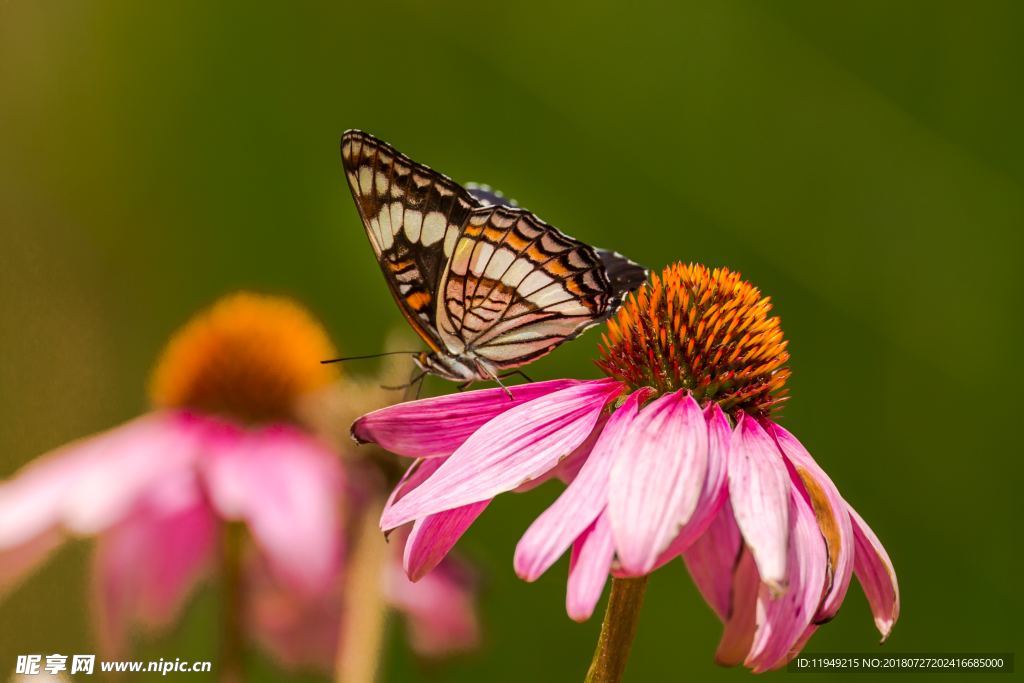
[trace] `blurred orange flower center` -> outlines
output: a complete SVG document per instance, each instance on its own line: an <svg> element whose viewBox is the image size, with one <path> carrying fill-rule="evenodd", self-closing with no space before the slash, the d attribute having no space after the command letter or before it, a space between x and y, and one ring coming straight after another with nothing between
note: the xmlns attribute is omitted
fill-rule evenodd
<svg viewBox="0 0 1024 683"><path fill-rule="evenodd" d="M154 406L165 408L185 408L222 415L247 423L295 420L298 397L323 387L338 377L335 367L321 365L319 361L337 355L325 331L307 310L286 298L239 292L223 298L191 320L173 336L162 353L152 377L150 395Z"/></svg>
<svg viewBox="0 0 1024 683"><path fill-rule="evenodd" d="M716 401L727 412L743 411L765 417L785 399L785 383L790 373L785 364L789 358L778 316L769 316L771 309L770 299L736 273L724 268L711 270L700 264L677 264L668 267L631 296L609 322L602 340L598 365L608 374L634 387L651 386L663 393L688 388L699 402Z"/></svg>

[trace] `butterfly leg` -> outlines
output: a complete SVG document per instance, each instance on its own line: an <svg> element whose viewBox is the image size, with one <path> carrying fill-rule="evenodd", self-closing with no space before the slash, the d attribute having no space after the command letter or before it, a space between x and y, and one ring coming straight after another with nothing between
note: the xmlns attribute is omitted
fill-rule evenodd
<svg viewBox="0 0 1024 683"><path fill-rule="evenodd" d="M473 384L473 379L460 384L455 388L459 392L465 391L467 388Z"/></svg>
<svg viewBox="0 0 1024 683"><path fill-rule="evenodd" d="M505 393L511 401L515 400L514 396L509 388L505 386L497 376L494 376L493 379Z"/></svg>
<svg viewBox="0 0 1024 683"><path fill-rule="evenodd" d="M521 370L514 370L501 375L500 376L501 379L504 379L515 376L519 376L523 378L527 383L533 383L534 381Z"/></svg>
<svg viewBox="0 0 1024 683"><path fill-rule="evenodd" d="M416 388L413 398L413 400L418 400L425 382L426 372L421 372L415 379L410 382L410 385L405 394L405 400L409 400L409 394L411 393L412 385L415 384Z"/></svg>
<svg viewBox="0 0 1024 683"><path fill-rule="evenodd" d="M510 400L515 400L514 396L509 388L502 383L500 377L488 368L478 362L476 366L481 375L485 375L497 383L506 394Z"/></svg>
<svg viewBox="0 0 1024 683"><path fill-rule="evenodd" d="M414 369L413 374L409 382L399 385L380 385L383 390L402 390L407 389L418 383L421 384L427 373L424 371L418 371Z"/></svg>

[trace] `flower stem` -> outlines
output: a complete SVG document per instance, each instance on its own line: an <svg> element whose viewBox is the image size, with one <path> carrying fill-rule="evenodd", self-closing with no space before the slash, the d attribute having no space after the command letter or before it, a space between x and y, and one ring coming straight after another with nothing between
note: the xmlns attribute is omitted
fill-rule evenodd
<svg viewBox="0 0 1024 683"><path fill-rule="evenodd" d="M392 548L388 547L377 523L385 501L381 497L368 503L358 522L358 531L349 557L347 575L344 582L344 605L335 665L335 682L340 683L371 683L378 680L388 613L383 587L383 577Z"/></svg>
<svg viewBox="0 0 1024 683"><path fill-rule="evenodd" d="M242 558L244 531L239 524L225 524L223 528L221 551L221 579L222 589L220 658L218 679L222 683L239 683L245 680L243 660L242 587Z"/></svg>
<svg viewBox="0 0 1024 683"><path fill-rule="evenodd" d="M636 578L614 578L597 645L590 668L586 676L585 683L618 683L622 678L639 621L639 617L648 580L647 576Z"/></svg>

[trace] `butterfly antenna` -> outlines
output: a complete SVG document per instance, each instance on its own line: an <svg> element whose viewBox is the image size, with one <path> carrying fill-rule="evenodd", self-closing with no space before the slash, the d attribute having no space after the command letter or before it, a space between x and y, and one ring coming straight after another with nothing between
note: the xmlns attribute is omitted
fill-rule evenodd
<svg viewBox="0 0 1024 683"><path fill-rule="evenodd" d="M342 357L331 359L321 360L320 364L327 364L343 362L354 360L371 359L393 355L418 355L420 351L391 351L374 354Z"/></svg>

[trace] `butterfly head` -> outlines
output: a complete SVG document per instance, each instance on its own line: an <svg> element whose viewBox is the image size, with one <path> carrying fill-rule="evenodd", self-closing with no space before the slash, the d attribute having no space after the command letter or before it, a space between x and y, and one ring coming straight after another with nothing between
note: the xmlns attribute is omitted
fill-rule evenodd
<svg viewBox="0 0 1024 683"><path fill-rule="evenodd" d="M451 381L462 382L481 379L477 371L472 367L453 356L442 355L435 352L428 352L424 351L414 357L414 362L423 371Z"/></svg>

